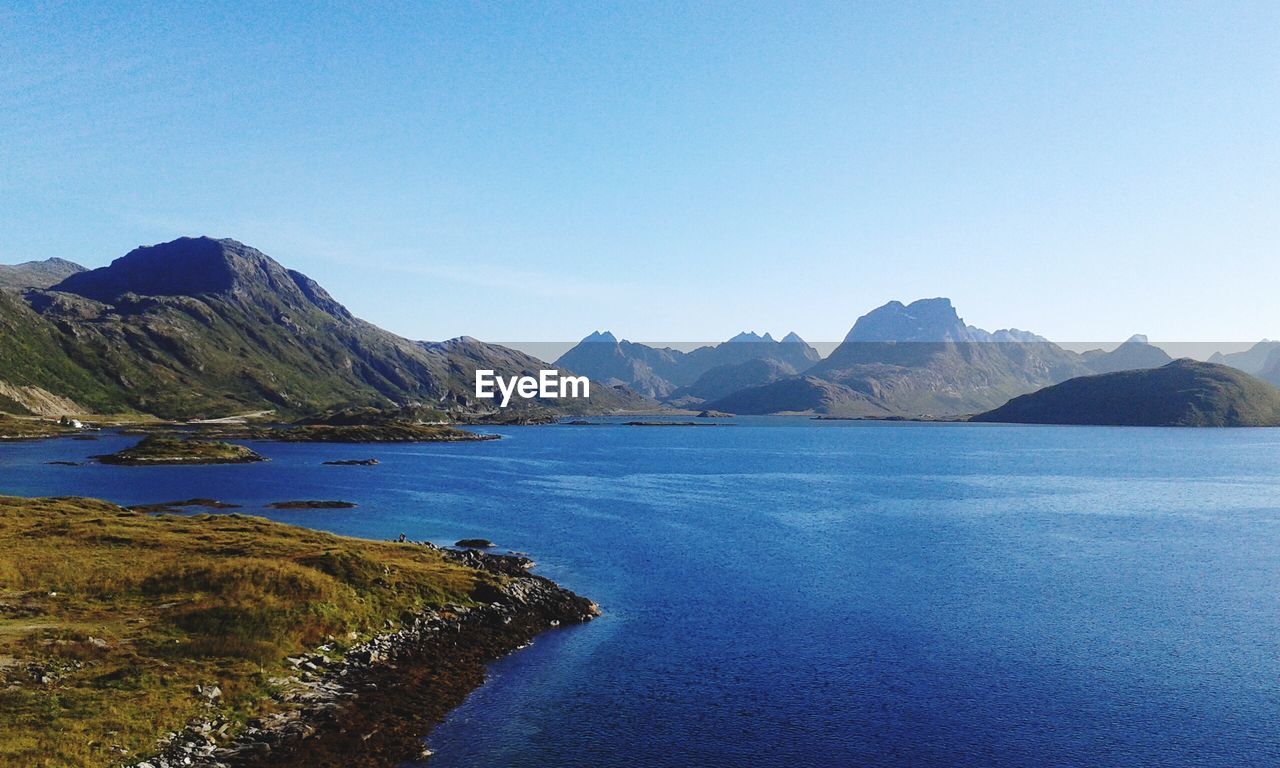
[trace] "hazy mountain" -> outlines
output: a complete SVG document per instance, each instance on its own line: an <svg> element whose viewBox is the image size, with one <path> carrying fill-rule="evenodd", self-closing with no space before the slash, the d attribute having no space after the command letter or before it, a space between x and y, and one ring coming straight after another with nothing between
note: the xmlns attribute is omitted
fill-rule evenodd
<svg viewBox="0 0 1280 768"><path fill-rule="evenodd" d="M891 416L899 413L869 395L825 379L807 375L801 375L743 389L707 403L707 408L742 415L757 415L787 413L817 413L847 416Z"/></svg>
<svg viewBox="0 0 1280 768"><path fill-rule="evenodd" d="M73 274L47 290L26 291L24 300L5 305L3 319L21 329L18 340L6 338L0 346L0 382L22 383L71 398L87 408L107 410L131 409L166 416L216 415L269 408L285 413L305 413L343 405L379 405L421 402L449 408L472 408L475 367L493 368L507 375L543 368L545 364L519 352L466 339L435 345L407 340L354 317L319 285L301 273L286 269L257 250L233 240L186 238L136 250L102 268ZM557 401L568 410L605 409L640 403L634 395L596 386L591 402Z"/></svg>
<svg viewBox="0 0 1280 768"><path fill-rule="evenodd" d="M679 388L670 394L668 401L676 405L691 405L723 397L743 389L769 383L796 375L796 369L787 363L771 358L758 358L739 363L719 366L706 371L691 385Z"/></svg>
<svg viewBox="0 0 1280 768"><path fill-rule="evenodd" d="M1271 352L1258 374L1259 378L1275 386L1280 387L1280 349L1276 349Z"/></svg>
<svg viewBox="0 0 1280 768"><path fill-rule="evenodd" d="M19 290L30 288L47 288L74 274L85 271L84 267L69 261L58 258L51 258L43 261L31 261L13 265L0 265L0 289Z"/></svg>
<svg viewBox="0 0 1280 768"><path fill-rule="evenodd" d="M718 345L700 347L687 353L669 348L660 348L618 339L610 332L595 332L585 338L556 361L556 365L575 370L596 380L623 384L644 395L664 400L672 398L677 390L691 386L712 369L758 360L770 360L795 372L803 371L819 359L818 352L792 332L779 342L767 333L762 336L751 332L743 332ZM726 371L720 375L722 379L735 375ZM680 398L689 399L686 392Z"/></svg>
<svg viewBox="0 0 1280 768"><path fill-rule="evenodd" d="M1228 365L1257 376L1270 364L1273 354L1280 350L1280 341L1264 340L1249 349L1241 352L1224 354L1219 352L1209 358L1209 362Z"/></svg>
<svg viewBox="0 0 1280 768"><path fill-rule="evenodd" d="M1126 370L1157 368L1167 364L1173 360L1165 351L1149 343L1147 336L1135 335L1112 351L1093 350L1082 354L1085 364L1093 373L1107 373Z"/></svg>
<svg viewBox="0 0 1280 768"><path fill-rule="evenodd" d="M1000 407L975 417L974 421L1091 425L1168 426L1280 426L1280 390L1235 368L1183 359L1155 369L1133 370L1076 378L1014 399Z"/></svg>
<svg viewBox="0 0 1280 768"><path fill-rule="evenodd" d="M902 415L907 416L954 416L989 409L1017 395L1092 372L1158 367L1171 361L1168 355L1138 335L1111 352L1096 351L1081 355L1065 350L1036 334L1012 328L990 332L965 323L947 298L934 298L904 304L895 300L859 318L841 345L794 382L763 382L707 402L708 408L739 413L805 412L819 402L818 412L846 416Z"/></svg>
<svg viewBox="0 0 1280 768"><path fill-rule="evenodd" d="M1015 396L1089 371L1079 357L1036 335L1016 330L989 332L965 324L947 298L920 300L907 305L894 301L858 319L842 344L804 374L821 379L865 396L849 413L827 410L838 415L866 415L870 408L901 415L953 415L986 410ZM795 411L800 402L778 402L778 411ZM714 401L708 406L729 411L732 401Z"/></svg>
<svg viewBox="0 0 1280 768"><path fill-rule="evenodd" d="M622 384L645 396L658 399L664 398L679 385L672 383L672 378L679 378L678 370L685 353L669 348L657 348L624 340L620 341L610 331L592 333L555 361L557 367L576 371L588 376L594 381L601 381L611 385Z"/></svg>

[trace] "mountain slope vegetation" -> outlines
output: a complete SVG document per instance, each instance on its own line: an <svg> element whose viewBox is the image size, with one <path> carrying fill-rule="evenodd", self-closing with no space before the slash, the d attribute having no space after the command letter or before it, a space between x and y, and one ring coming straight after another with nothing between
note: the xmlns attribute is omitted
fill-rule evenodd
<svg viewBox="0 0 1280 768"><path fill-rule="evenodd" d="M407 340L355 317L314 281L238 241L199 237L138 248L105 267L73 274L55 285L0 298L0 320L15 329L0 344L0 382L32 385L71 399L87 410L113 411L127 409L168 417L216 416L269 408L281 414L304 414L341 406L430 403L448 410L475 410L489 405L473 402L475 368L490 368L508 375L531 373L546 365L526 354L466 338L435 344ZM597 385L590 402L565 400L538 404L575 412L634 407L644 402L633 394Z"/></svg>

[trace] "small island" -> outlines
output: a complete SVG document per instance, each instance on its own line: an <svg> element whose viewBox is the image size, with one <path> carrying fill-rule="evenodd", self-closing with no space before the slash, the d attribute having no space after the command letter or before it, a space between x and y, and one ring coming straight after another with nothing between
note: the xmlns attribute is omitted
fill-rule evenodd
<svg viewBox="0 0 1280 768"><path fill-rule="evenodd" d="M274 502L267 504L267 508L279 510L320 509L349 509L357 507L356 503L340 500L290 500Z"/></svg>
<svg viewBox="0 0 1280 768"><path fill-rule="evenodd" d="M156 466L252 463L266 461L265 457L246 447L229 443L178 437L170 435L151 434L143 438L138 444L113 454L95 457L103 464L131 466Z"/></svg>
<svg viewBox="0 0 1280 768"><path fill-rule="evenodd" d="M187 427L196 429L202 438L215 440L258 440L283 442L362 443L455 442L498 440L498 435L483 435L456 427L440 412L419 406L384 407L353 407L331 410L283 424L230 424L203 422ZM134 429L143 433L173 432L173 424L158 428L139 427ZM347 465L369 465L377 462L372 460L362 460L354 462L332 462Z"/></svg>
<svg viewBox="0 0 1280 768"><path fill-rule="evenodd" d="M261 438L285 442L373 443L390 442L452 442L498 440L498 435L483 435L447 425L387 422L380 424L348 424L338 425L316 424L294 425L261 433Z"/></svg>

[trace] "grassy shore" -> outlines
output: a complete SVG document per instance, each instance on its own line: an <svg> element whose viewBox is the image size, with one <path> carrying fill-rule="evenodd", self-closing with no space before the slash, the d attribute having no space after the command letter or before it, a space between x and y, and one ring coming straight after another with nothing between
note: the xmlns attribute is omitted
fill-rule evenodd
<svg viewBox="0 0 1280 768"><path fill-rule="evenodd" d="M73 430L64 427L52 420L27 417L17 417L4 413L0 413L0 440L27 439L37 439L72 434Z"/></svg>
<svg viewBox="0 0 1280 768"><path fill-rule="evenodd" d="M151 515L87 499L24 499L0 497L0 758L0 766L112 766L151 752L160 737L196 719L222 718L234 724L284 706L271 700L272 678L285 673L285 658L333 642L334 653L424 610L449 604L470 605L473 593L485 594L506 577L465 567L426 547L350 539L238 515Z"/></svg>

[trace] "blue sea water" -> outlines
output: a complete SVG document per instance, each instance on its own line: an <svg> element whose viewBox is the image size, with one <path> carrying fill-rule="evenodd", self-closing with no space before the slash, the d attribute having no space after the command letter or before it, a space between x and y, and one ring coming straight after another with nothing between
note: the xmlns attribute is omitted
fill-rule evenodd
<svg viewBox="0 0 1280 768"><path fill-rule="evenodd" d="M272 461L261 465L170 468L45 465L118 449L133 439L108 435L96 442L62 440L0 445L0 492L20 495L83 494L134 504L209 495L283 521L364 537L452 540L479 535L535 557L541 573L600 602L606 615L588 625L546 633L528 648L493 664L490 680L430 736L431 766L1271 766L1280 765L1280 430L1180 430L839 422L734 419L731 427L675 428L551 426L499 429L505 439L486 443L373 446L255 444ZM346 499L360 504L353 510L268 511L265 502L294 498ZM321 467L326 458L379 458L377 467Z"/></svg>

